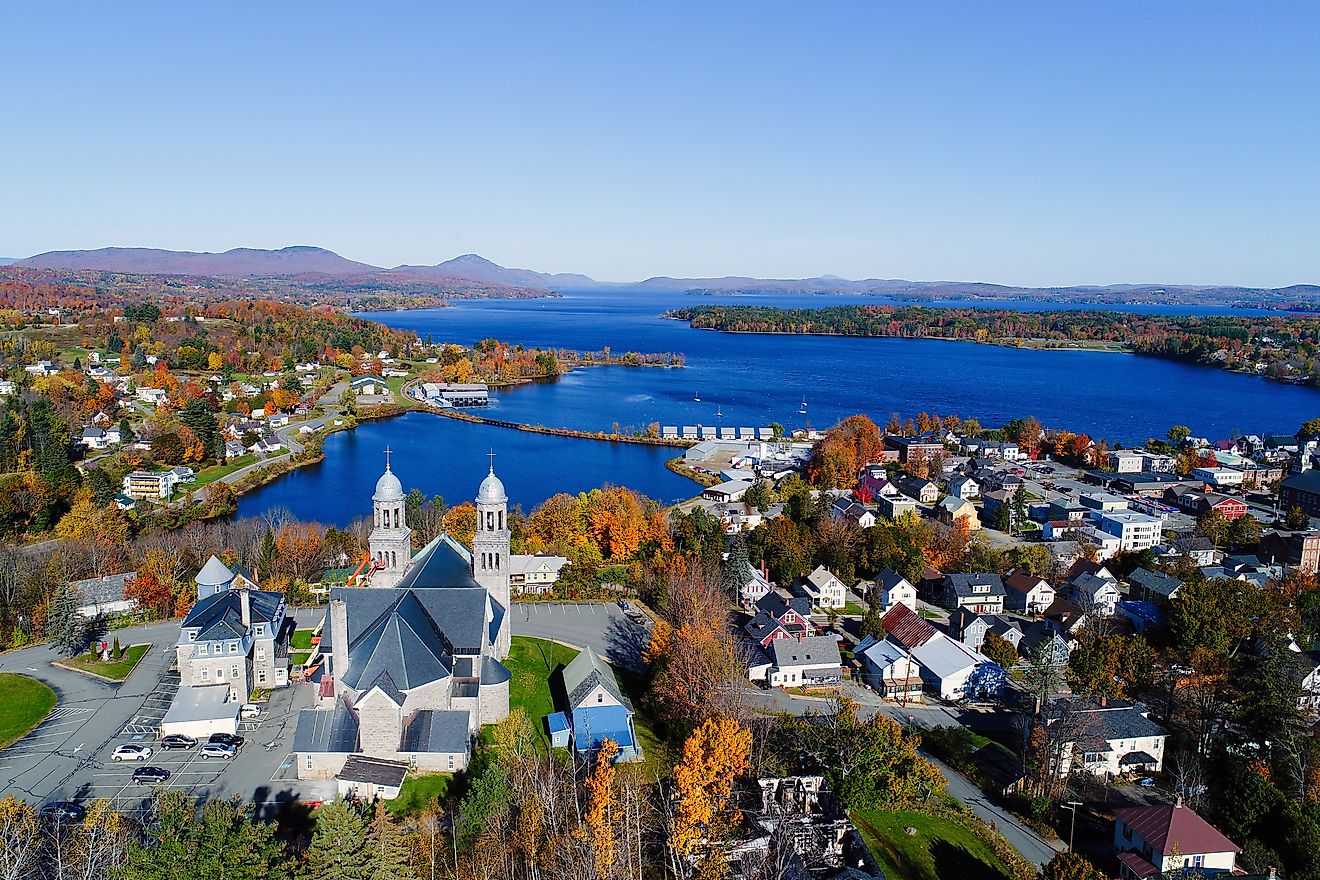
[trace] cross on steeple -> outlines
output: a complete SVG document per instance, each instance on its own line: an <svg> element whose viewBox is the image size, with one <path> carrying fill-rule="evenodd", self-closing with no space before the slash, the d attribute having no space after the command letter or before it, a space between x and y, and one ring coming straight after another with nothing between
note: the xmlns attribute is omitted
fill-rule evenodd
<svg viewBox="0 0 1320 880"><path fill-rule="evenodd" d="M493 474L493 461L496 454L492 449L488 452L488 456L490 459L490 473Z"/></svg>
<svg viewBox="0 0 1320 880"><path fill-rule="evenodd" d="M390 469L390 456L392 449L387 445L384 450L386 458L386 468L388 472Z"/></svg>

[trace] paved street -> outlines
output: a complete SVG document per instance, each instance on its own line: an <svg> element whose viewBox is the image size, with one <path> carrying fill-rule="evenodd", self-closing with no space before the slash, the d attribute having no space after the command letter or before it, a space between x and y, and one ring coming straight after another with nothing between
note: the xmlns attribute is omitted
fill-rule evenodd
<svg viewBox="0 0 1320 880"><path fill-rule="evenodd" d="M56 799L109 798L118 810L131 812L142 808L151 789L131 782L132 770L141 764L111 762L108 755L121 743L134 742L155 746L154 730L165 711L178 680L169 670L178 633L177 620L115 631L123 644L149 642L153 646L124 684L116 685L50 665L58 656L45 644L0 655L0 671L25 674L42 680L56 691L59 699L55 710L35 731L0 753L0 788L37 804ZM199 759L195 749L158 753L146 762L172 770L166 787L186 788L203 798L239 796L272 805L297 799L318 800L333 795L333 784L295 780L291 748L297 710L314 704L313 685L296 684L273 692L265 712L257 722L245 722L240 732L248 741L233 761Z"/></svg>

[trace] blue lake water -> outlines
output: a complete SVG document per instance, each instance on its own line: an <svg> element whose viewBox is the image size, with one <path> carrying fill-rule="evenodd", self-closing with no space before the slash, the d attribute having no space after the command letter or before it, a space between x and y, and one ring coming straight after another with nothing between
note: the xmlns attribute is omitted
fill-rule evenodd
<svg viewBox="0 0 1320 880"><path fill-rule="evenodd" d="M878 302L876 297L779 295L709 296L628 290L566 291L562 298L463 302L444 309L366 314L369 318L443 341L470 343L489 337L530 346L685 353L688 364L683 369L597 368L578 370L556 381L521 386L496 393L498 416L519 421L592 430L645 424L756 427L777 421L788 426L826 426L861 411L883 422L894 411L910 417L921 411L959 414L993 425L1031 414L1048 426L1085 432L1114 441L1140 442L1182 423L1198 434L1221 438L1232 432L1293 431L1301 421L1320 413L1320 391L1208 368L1137 355L1076 351L1033 351L970 343L927 340L733 334L693 330L686 323L657 317L667 309L705 302L807 307ZM1139 306L1123 309L1153 313L1243 313L1233 309ZM1038 308L1044 303L948 303ZM807 415L798 413L805 398Z"/></svg>
<svg viewBox="0 0 1320 880"><path fill-rule="evenodd" d="M451 308L364 315L442 341L469 343L489 337L533 347L683 352L688 364L679 369L608 367L581 369L554 380L496 391L491 415L522 422L594 430L649 424L760 427L776 420L790 427L825 426L862 411L883 422L892 411L911 417L920 411L954 413L991 425L1032 414L1048 426L1082 431L1114 441L1140 442L1179 423L1213 439L1240 432L1293 431L1305 419L1320 415L1320 391L1207 368L1133 355L1086 352L1022 351L995 346L926 340L727 334L690 329L685 323L657 317L667 309L704 302L810 307L883 301L875 297L766 295L705 297L676 292L567 291L562 298L459 302ZM286 506L301 518L343 525L369 512L369 498L389 444L403 485L459 503L475 494L491 449L512 501L528 510L557 491L578 492L608 483L625 485L666 502L693 495L698 487L662 466L675 450L556 437L476 425L417 412L328 437L324 462L295 471L240 499L239 515L256 515L274 506ZM1141 306L1124 309L1154 313L1241 313L1231 309ZM1045 307L1044 305L975 302L948 305Z"/></svg>
<svg viewBox="0 0 1320 880"><path fill-rule="evenodd" d="M362 423L355 430L336 433L326 439L324 461L291 472L239 499L238 516L256 516L274 507L287 507L299 519L343 526L359 517L370 516L370 497L384 466L383 449L390 446L392 467L407 492L417 487L429 496L439 494L452 506L473 498L489 466L488 451L496 451L495 466L513 505L521 505L526 512L558 492L578 493L608 484L630 486L658 500L673 502L698 493L698 485L665 469L664 462L680 452L671 448L580 440L466 423L426 413L408 413L396 418Z"/></svg>

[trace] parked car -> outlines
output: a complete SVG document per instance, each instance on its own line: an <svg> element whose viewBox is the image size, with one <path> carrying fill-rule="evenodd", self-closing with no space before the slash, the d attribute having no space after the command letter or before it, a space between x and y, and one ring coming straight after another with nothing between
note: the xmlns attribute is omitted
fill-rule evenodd
<svg viewBox="0 0 1320 880"><path fill-rule="evenodd" d="M170 771L158 766L148 765L137 768L133 771L132 778L133 782L153 784L166 781L171 775Z"/></svg>
<svg viewBox="0 0 1320 880"><path fill-rule="evenodd" d="M213 743L218 743L232 746L235 748L241 748L245 741L244 737L225 733L215 733L210 736L208 742Z"/></svg>
<svg viewBox="0 0 1320 880"><path fill-rule="evenodd" d="M111 756L111 761L144 761L150 759L155 752L151 747L134 744L122 744L114 750Z"/></svg>
<svg viewBox="0 0 1320 880"><path fill-rule="evenodd" d="M199 756L203 759L215 758L232 759L237 755L237 747L229 744L217 742L207 742L202 745L199 750Z"/></svg>
<svg viewBox="0 0 1320 880"><path fill-rule="evenodd" d="M190 736L179 734L172 734L166 736L161 739L159 745L162 750L184 749L194 748L197 744L197 740Z"/></svg>
<svg viewBox="0 0 1320 880"><path fill-rule="evenodd" d="M86 817L86 809L79 804L67 801L53 801L42 806L39 811L39 816L44 819L53 819L59 821L81 822Z"/></svg>
<svg viewBox="0 0 1320 880"><path fill-rule="evenodd" d="M1137 781L1137 784L1143 787L1152 787L1156 784L1154 778L1150 777L1143 777Z"/></svg>
<svg viewBox="0 0 1320 880"><path fill-rule="evenodd" d="M250 703L243 705L240 709L240 718L253 719L259 717L262 711L260 705Z"/></svg>

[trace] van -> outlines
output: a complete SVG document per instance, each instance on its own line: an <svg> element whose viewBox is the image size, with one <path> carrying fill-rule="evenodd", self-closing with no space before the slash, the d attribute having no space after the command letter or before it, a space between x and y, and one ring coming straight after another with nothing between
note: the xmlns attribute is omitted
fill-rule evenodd
<svg viewBox="0 0 1320 880"><path fill-rule="evenodd" d="M259 705L249 703L242 706L240 710L240 717L246 719L253 719L259 717L261 713L261 709Z"/></svg>

